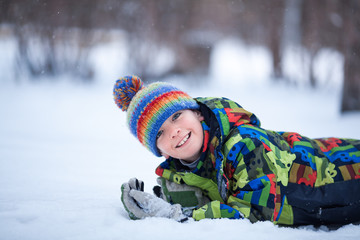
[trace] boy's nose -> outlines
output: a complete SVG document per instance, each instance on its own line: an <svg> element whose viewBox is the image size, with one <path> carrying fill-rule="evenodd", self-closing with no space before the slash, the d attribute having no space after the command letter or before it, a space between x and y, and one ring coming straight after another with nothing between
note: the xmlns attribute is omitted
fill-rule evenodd
<svg viewBox="0 0 360 240"><path fill-rule="evenodd" d="M173 139L177 136L179 135L180 131L180 129L179 128L175 128L172 132L171 138Z"/></svg>

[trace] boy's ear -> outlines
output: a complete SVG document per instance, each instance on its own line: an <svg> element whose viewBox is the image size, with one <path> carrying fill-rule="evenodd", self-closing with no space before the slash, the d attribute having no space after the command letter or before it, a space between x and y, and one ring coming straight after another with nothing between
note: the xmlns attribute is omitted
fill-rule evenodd
<svg viewBox="0 0 360 240"><path fill-rule="evenodd" d="M199 120L200 121L204 121L204 117L202 115L200 111L195 111L195 113L196 113Z"/></svg>
<svg viewBox="0 0 360 240"><path fill-rule="evenodd" d="M162 156L164 156L167 160L170 156L166 154L165 155L162 151L161 152L159 148L158 150Z"/></svg>

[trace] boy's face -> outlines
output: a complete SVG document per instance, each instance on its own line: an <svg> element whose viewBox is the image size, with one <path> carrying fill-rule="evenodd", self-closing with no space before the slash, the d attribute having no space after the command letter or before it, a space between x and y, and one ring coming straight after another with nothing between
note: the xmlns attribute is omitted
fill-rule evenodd
<svg viewBox="0 0 360 240"><path fill-rule="evenodd" d="M172 115L164 122L159 131L157 137L157 146L163 156L167 158L170 156L174 158L181 159L188 162L192 162L198 159L201 153L203 141L203 129L200 121L204 120L203 116L198 111L186 110L180 110Z"/></svg>

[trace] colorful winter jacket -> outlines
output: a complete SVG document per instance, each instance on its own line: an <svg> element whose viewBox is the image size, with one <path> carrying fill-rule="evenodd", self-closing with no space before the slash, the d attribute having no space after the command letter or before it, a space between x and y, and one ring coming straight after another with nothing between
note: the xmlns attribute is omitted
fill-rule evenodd
<svg viewBox="0 0 360 240"><path fill-rule="evenodd" d="M197 98L202 113L205 119L203 126L205 130L204 152L195 169L189 169L181 164L179 160L170 157L155 170L158 175L173 182L199 187L212 201L204 206L200 206L192 212L192 217L197 220L208 218L248 218L252 222L269 220L277 224L293 225L314 224L327 224L360 221L360 140L355 140L334 138L320 139L310 139L293 132L276 132L262 129L258 118L233 101L223 98Z"/></svg>

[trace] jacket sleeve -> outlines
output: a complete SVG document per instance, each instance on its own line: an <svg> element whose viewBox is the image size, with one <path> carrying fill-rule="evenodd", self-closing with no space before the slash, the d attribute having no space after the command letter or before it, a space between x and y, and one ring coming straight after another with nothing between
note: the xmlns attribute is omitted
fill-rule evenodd
<svg viewBox="0 0 360 240"><path fill-rule="evenodd" d="M224 172L229 180L230 191L226 204L234 208L239 211L252 222L267 220L283 223L285 221L291 223L292 216L292 212L281 190L283 186L287 186L289 179L289 171L296 156L290 150L289 146L279 134L250 125L241 125L234 130L224 145L223 150L224 158L226 162Z"/></svg>
<svg viewBox="0 0 360 240"><path fill-rule="evenodd" d="M212 201L198 209L193 211L192 217L196 220L201 220L207 218L221 218L238 219L242 219L243 217L241 213L237 210L224 204L219 201Z"/></svg>

